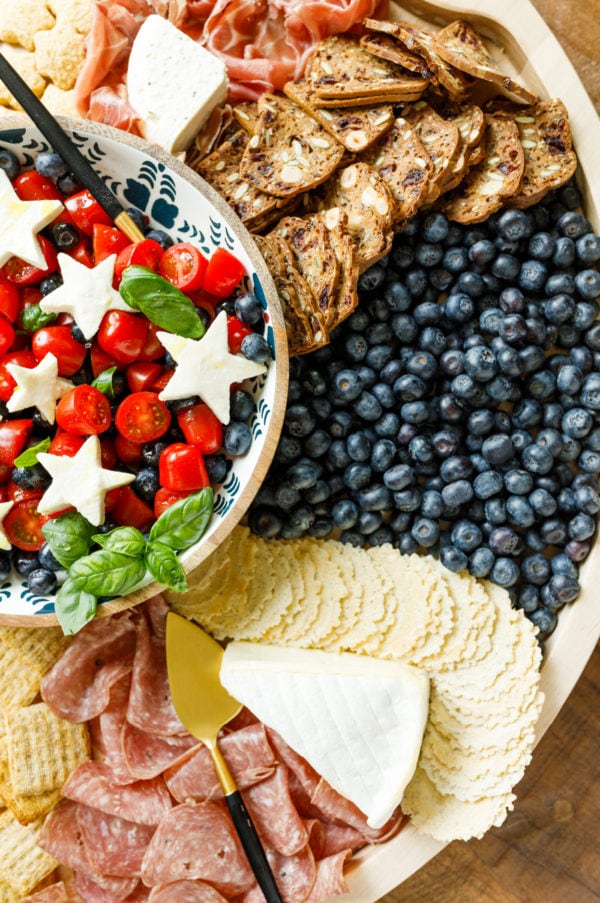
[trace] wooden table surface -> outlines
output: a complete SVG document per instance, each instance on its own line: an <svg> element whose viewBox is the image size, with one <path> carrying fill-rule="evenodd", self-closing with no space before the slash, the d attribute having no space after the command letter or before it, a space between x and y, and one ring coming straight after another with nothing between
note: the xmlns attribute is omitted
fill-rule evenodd
<svg viewBox="0 0 600 903"><path fill-rule="evenodd" d="M515 808L501 828L491 830L481 841L455 842L393 892L381 899L380 903L589 903L600 900L600 646L594 654L563 709L534 752L533 760L516 791L518 798ZM596 107L600 112L600 0L532 0L567 52Z"/></svg>

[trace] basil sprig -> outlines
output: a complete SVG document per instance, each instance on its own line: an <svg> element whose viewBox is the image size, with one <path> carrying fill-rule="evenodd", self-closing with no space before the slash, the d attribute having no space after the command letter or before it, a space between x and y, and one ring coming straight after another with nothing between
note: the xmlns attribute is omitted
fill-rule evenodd
<svg viewBox="0 0 600 903"><path fill-rule="evenodd" d="M77 512L68 512L47 522L42 529L53 553L59 562L68 568L68 576L56 595L55 610L64 634L73 635L93 618L96 613L98 598L119 596L134 590L148 574L157 582L180 593L187 589L187 579L176 554L189 548L199 540L205 531L212 513L214 497L212 487L206 487L169 507L154 523L147 540L140 531L132 527L118 527L105 534L97 534L94 527ZM100 545L99 549L90 552L93 543Z"/></svg>
<svg viewBox="0 0 600 903"><path fill-rule="evenodd" d="M30 304L22 309L20 317L22 328L27 332L32 333L36 331L40 328L44 327L57 320L57 313L49 313L42 310L39 304Z"/></svg>
<svg viewBox="0 0 600 903"><path fill-rule="evenodd" d="M131 308L141 311L150 321L172 333L188 338L197 339L201 338L206 330L193 304L186 295L167 280L145 267L134 265L124 269L119 289L122 298Z"/></svg>
<svg viewBox="0 0 600 903"><path fill-rule="evenodd" d="M21 454L14 459L14 466L21 468L24 467L31 467L38 463L38 453L45 452L49 449L51 442L51 438L46 438L36 444L25 449Z"/></svg>
<svg viewBox="0 0 600 903"><path fill-rule="evenodd" d="M91 385L112 400L115 398L114 383L114 376L117 371L117 367L113 366L99 373L97 377L92 381Z"/></svg>

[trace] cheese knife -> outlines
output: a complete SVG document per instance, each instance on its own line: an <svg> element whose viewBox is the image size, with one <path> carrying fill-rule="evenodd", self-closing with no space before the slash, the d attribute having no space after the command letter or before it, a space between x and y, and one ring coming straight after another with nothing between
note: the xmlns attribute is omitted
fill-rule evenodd
<svg viewBox="0 0 600 903"><path fill-rule="evenodd" d="M166 644L167 666L171 694L177 715L188 731L208 748L233 822L251 867L267 903L282 903L278 888L257 832L219 748L217 739L219 732L241 709L242 705L222 687L219 676L223 651L222 647L200 627L173 612L168 612L166 624Z"/></svg>

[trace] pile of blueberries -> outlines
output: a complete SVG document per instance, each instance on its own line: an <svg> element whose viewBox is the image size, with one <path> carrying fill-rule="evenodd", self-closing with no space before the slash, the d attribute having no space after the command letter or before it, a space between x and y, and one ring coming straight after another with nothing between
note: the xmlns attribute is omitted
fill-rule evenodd
<svg viewBox="0 0 600 903"><path fill-rule="evenodd" d="M390 255L360 276L360 306L333 332L330 345L292 360L287 411L277 452L264 484L248 512L251 530L266 538L333 537L360 547L390 543L404 553L429 552L455 573L467 569L477 578L488 578L507 589L514 603L537 625L541 642L555 629L558 611L579 594L578 566L591 551L600 504L600 306L600 240L580 210L582 197L573 181L528 210L505 209L478 226L460 226L436 211L416 216L397 237Z"/></svg>

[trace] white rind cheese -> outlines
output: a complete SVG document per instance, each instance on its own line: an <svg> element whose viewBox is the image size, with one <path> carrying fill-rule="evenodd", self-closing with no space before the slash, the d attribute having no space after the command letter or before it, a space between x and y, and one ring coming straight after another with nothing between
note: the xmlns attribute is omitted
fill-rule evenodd
<svg viewBox="0 0 600 903"><path fill-rule="evenodd" d="M425 672L403 663L379 660L352 654L337 655L314 650L303 650L232 641L224 652L221 673L222 685L262 721L277 732L337 791L355 804L367 817L369 825L375 829L384 825L401 801L405 788L414 774L428 715L429 679Z"/></svg>
<svg viewBox="0 0 600 903"><path fill-rule="evenodd" d="M228 84L226 70L224 63L159 15L151 15L143 23L133 43L128 64L127 83L129 102L141 120L141 130L146 138L173 153L184 151L206 122L212 110L226 99Z"/></svg>

